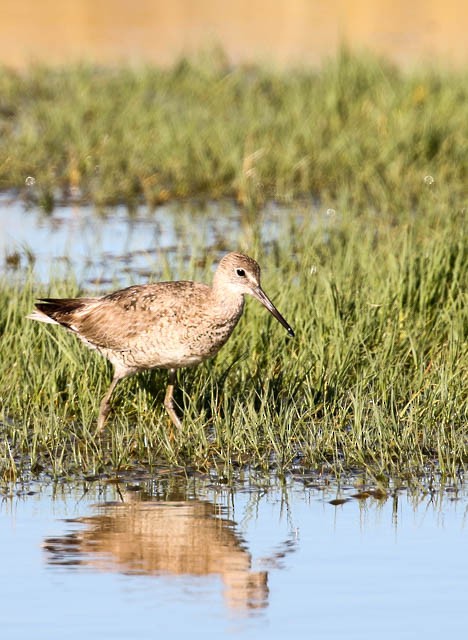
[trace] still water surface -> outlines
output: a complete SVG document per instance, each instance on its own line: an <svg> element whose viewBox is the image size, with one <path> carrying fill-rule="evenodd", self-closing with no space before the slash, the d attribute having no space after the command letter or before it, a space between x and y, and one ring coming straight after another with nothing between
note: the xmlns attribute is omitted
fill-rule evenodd
<svg viewBox="0 0 468 640"><path fill-rule="evenodd" d="M412 495L404 488L384 496L357 498L353 480L339 488L334 484L290 479L281 485L276 482L237 482L231 489L209 477L187 478L169 473L118 485L97 483L31 486L36 493L5 496L0 508L0 575L0 623L6 638L145 638L199 636L257 638L417 638L464 637L468 624L467 589L467 491L450 488ZM330 504L338 497L341 505Z"/></svg>
<svg viewBox="0 0 468 640"><path fill-rule="evenodd" d="M209 249L222 255L227 252L253 246L257 237L265 246L287 233L292 219L300 220L305 216L313 220L321 216L326 224L336 221L336 216L330 216L330 209L318 208L312 203L293 209L270 202L256 218L254 224L232 201L200 203L193 202L170 203L151 211L142 206L130 215L126 207L117 207L104 214L98 214L92 206L81 205L58 207L48 216L38 207L26 209L23 203L4 195L0 196L0 272L24 273L31 267L36 281L45 283L71 273L83 287L102 289L107 292L113 288L162 278L164 265L169 262L175 274L181 258L203 257Z"/></svg>

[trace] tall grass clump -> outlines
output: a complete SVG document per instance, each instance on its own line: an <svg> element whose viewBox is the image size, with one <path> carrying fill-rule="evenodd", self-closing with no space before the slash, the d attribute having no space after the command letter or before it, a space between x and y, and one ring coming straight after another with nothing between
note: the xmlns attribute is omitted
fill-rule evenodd
<svg viewBox="0 0 468 640"><path fill-rule="evenodd" d="M263 285L297 333L292 341L260 305L251 300L237 329L217 358L192 370L180 371L177 401L184 411L184 427L175 434L162 408L166 373L157 371L124 380L114 398L114 410L103 438L95 434L98 403L110 379L104 360L59 328L39 325L25 319L38 295L70 296L84 293L72 279L38 287L31 278L18 285L3 278L0 284L0 323L2 370L0 382L1 462L3 475L13 475L25 468L61 475L95 473L140 465L153 466L162 462L207 468L214 464L254 465L262 468L327 467L337 472L353 469L367 470L380 478L397 475L413 478L432 469L454 478L467 461L468 360L466 299L468 256L462 209L450 211L433 190L423 215L407 214L398 225L393 218L369 211L356 215L350 207L312 219L291 206L291 214L284 216L280 242L257 248L256 255L263 267ZM210 280L209 269L195 262L172 276ZM215 257L207 255L206 265Z"/></svg>
<svg viewBox="0 0 468 640"><path fill-rule="evenodd" d="M34 67L20 73L0 68L0 189L15 189L50 210L56 200L70 197L90 200L99 205L144 202L153 205L170 199L195 196L209 198L234 197L247 206L257 206L269 198L288 200L311 195L336 201L344 195L358 208L371 204L381 212L395 213L421 206L421 185L425 177L438 182L445 201L455 205L466 192L468 141L468 79L466 71L421 70L406 74L377 58L353 55L345 51L318 71L301 69L278 71L252 66L231 68L222 56L181 61L171 68L109 69L80 65L64 68Z"/></svg>

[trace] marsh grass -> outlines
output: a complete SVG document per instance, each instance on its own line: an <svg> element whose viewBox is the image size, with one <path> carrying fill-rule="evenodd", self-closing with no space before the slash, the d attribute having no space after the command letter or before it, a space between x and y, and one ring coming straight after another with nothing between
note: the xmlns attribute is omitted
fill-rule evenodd
<svg viewBox="0 0 468 640"><path fill-rule="evenodd" d="M352 203L357 210L370 204L378 211L398 214L425 206L422 184L425 177L436 182L442 200L455 206L466 193L468 141L468 80L466 71L451 72L423 69L406 75L380 59L352 54L345 49L319 71L301 70L275 71L253 66L229 68L222 54L181 61L172 68L109 69L80 65L63 69L36 67L20 73L0 68L0 189L17 189L25 197L50 210L58 199L71 197L89 200L100 206L125 201L130 207L141 201L154 205L173 198L202 197L207 198L234 197L246 206L256 208L269 199L285 200L313 195L327 201ZM33 186L25 187L27 176L36 180Z"/></svg>
<svg viewBox="0 0 468 640"><path fill-rule="evenodd" d="M264 469L321 468L341 473L358 468L383 481L390 476L415 477L434 470L448 477L456 477L467 461L468 362L467 343L467 246L462 213L442 204L435 190L423 214L407 214L397 226L393 218L370 212L351 216L351 206L318 221L292 215L281 241L256 252L263 269L263 286L297 332L294 341L253 299L248 301L246 312L230 340L214 360L179 374L180 387L175 398L184 411L184 429L176 434L162 408L166 379L165 372L155 371L125 380L116 392L107 430L102 439L94 434L98 403L108 384L110 373L104 361L60 328L33 323L25 319L38 295L68 296L83 293L72 279L38 287L32 276L19 285L3 279L0 285L0 322L2 373L0 382L1 422L0 458L3 476L12 478L28 469L62 477L169 464L204 469L219 465L256 467ZM210 280L210 254L205 261L180 266L174 276Z"/></svg>
<svg viewBox="0 0 468 640"><path fill-rule="evenodd" d="M95 436L96 409L111 377L105 361L58 327L44 326L26 320L35 298L44 295L69 297L86 293L73 276L38 286L33 274L17 282L5 274L0 281L0 335L2 368L0 378L0 474L7 479L29 471L57 476L72 476L171 464L199 468L247 466L264 469L323 468L338 474L358 468L383 481L390 476L416 478L430 470L453 478L466 465L468 404L466 188L468 104L467 73L422 70L405 75L382 61L345 52L319 70L272 71L256 67L228 68L223 58L182 62L170 69L98 69L83 65L65 69L32 68L22 74L0 69L0 189L17 189L21 196L49 210L62 198L88 199L100 207L118 202L158 204L172 198L235 198L243 205L245 233L239 247L260 260L265 288L297 333L293 341L253 299L230 341L213 361L180 373L177 400L184 411L184 430L175 434L162 408L166 374L157 370L124 381L116 391L106 434ZM219 256L195 244L192 260L160 264L164 277L211 279L210 264ZM263 244L258 215L264 202L273 198L290 204L291 213L282 215L281 242ZM311 215L310 199L323 203L323 216ZM34 178L34 185L24 186L27 176Z"/></svg>

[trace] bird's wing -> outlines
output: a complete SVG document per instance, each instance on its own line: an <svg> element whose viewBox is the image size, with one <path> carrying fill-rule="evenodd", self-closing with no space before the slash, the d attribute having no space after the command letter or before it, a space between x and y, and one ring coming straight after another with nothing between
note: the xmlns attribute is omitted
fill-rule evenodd
<svg viewBox="0 0 468 640"><path fill-rule="evenodd" d="M191 282L178 281L128 287L98 299L87 307L83 307L74 317L68 328L96 347L117 350L125 350L138 337L163 327L166 332L183 322L188 308L196 308L198 303L209 292L209 287Z"/></svg>

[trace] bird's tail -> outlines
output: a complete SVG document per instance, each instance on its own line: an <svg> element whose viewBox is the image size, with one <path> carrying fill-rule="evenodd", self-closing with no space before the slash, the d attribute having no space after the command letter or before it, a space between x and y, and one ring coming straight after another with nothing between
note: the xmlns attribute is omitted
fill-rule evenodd
<svg viewBox="0 0 468 640"><path fill-rule="evenodd" d="M59 324L68 326L72 323L74 315L80 311L94 299L86 298L60 299L44 298L35 303L35 310L26 317L29 319L46 323Z"/></svg>

